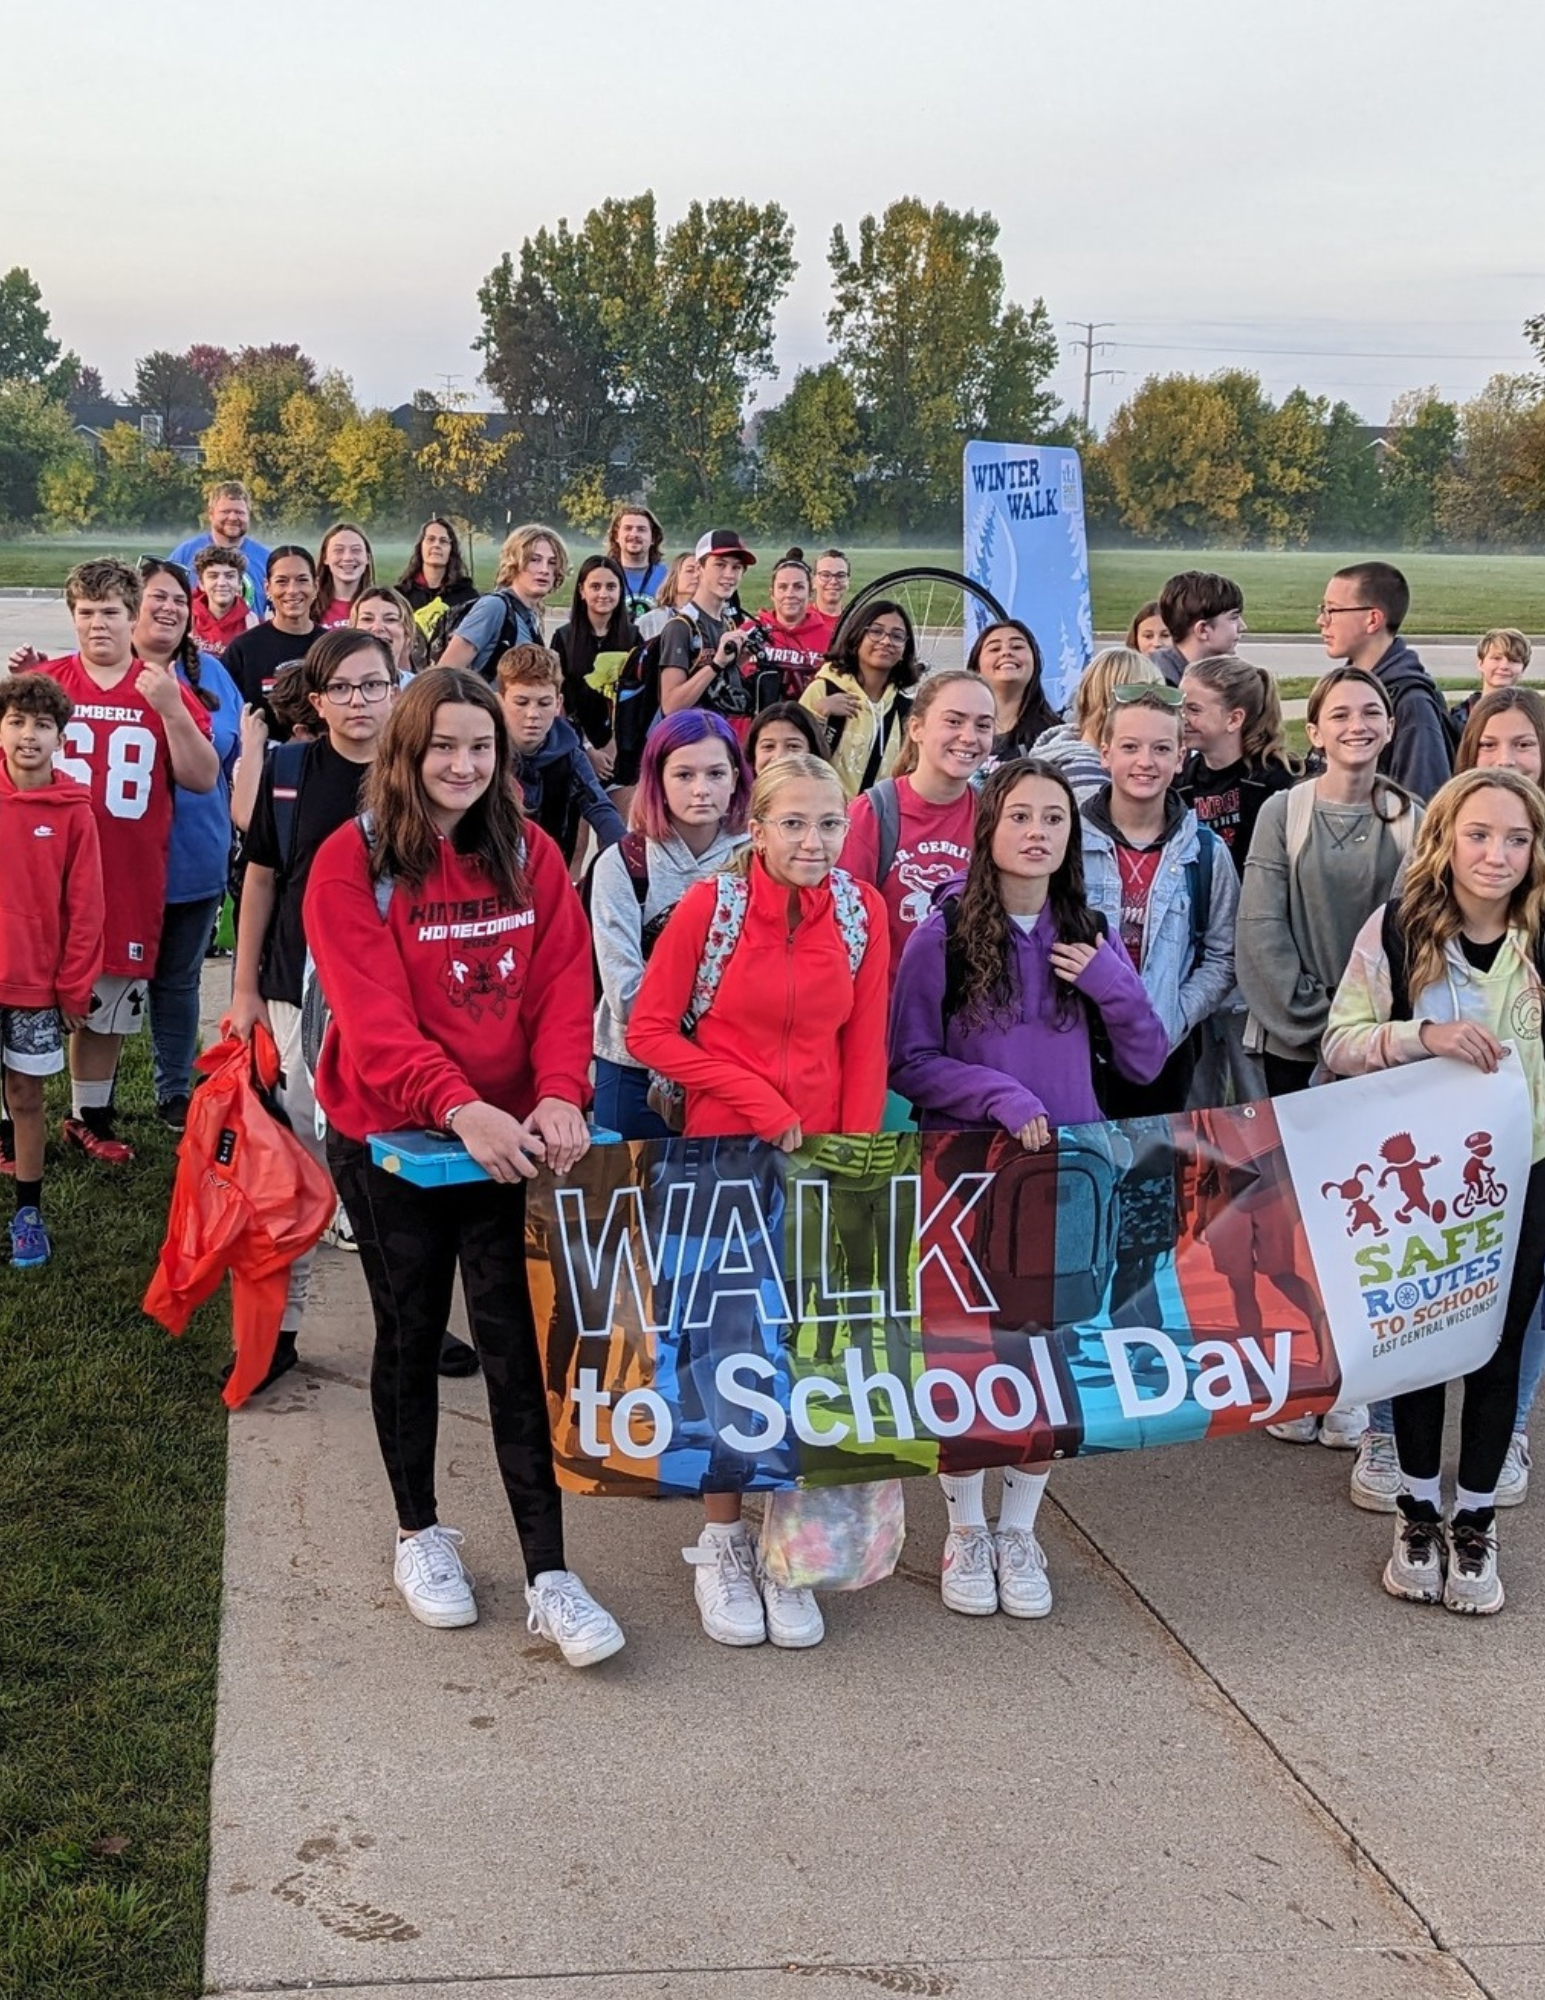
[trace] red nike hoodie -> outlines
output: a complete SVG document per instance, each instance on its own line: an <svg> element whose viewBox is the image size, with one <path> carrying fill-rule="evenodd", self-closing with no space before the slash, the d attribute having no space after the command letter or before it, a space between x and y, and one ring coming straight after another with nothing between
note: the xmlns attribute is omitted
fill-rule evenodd
<svg viewBox="0 0 1545 2000"><path fill-rule="evenodd" d="M93 984L102 970L105 911L99 841L88 788L55 772L49 786L19 792L0 759L0 1007L24 1009L56 1008L75 1017L89 1013Z"/></svg>
<svg viewBox="0 0 1545 2000"><path fill-rule="evenodd" d="M537 826L526 823L528 904L522 908L492 885L477 863L441 840L438 866L420 887L395 884L384 923L379 914L364 835L352 820L324 841L312 863L304 904L304 931L335 1020L319 1059L315 1093L332 1125L358 1143L381 1131L439 1127L452 1108L480 1099L523 1119L548 1095L582 1107L587 1100L594 998L587 923L558 846Z"/></svg>

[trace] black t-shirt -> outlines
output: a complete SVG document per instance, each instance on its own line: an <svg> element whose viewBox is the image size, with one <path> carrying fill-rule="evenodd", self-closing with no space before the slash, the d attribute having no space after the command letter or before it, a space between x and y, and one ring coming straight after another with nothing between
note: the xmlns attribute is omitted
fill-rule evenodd
<svg viewBox="0 0 1545 2000"><path fill-rule="evenodd" d="M1483 943L1477 943L1461 932L1459 936L1460 948L1468 964L1483 974L1490 972L1505 941L1505 936Z"/></svg>
<svg viewBox="0 0 1545 2000"><path fill-rule="evenodd" d="M449 608L474 601L479 594L477 586L465 577L458 583L437 588L430 586L420 578L411 583L395 585L415 613L438 599Z"/></svg>
<svg viewBox="0 0 1545 2000"><path fill-rule="evenodd" d="M269 622L253 628L233 641L223 657L223 665L240 690L245 704L262 708L277 739L286 733L278 728L267 699L276 677L283 667L303 657L324 629L319 624L305 634L287 634Z"/></svg>
<svg viewBox="0 0 1545 2000"><path fill-rule="evenodd" d="M1211 769L1198 749L1187 758L1176 787L1183 802L1195 810L1198 820L1221 838L1231 854L1236 870L1242 875L1258 814L1267 797L1294 784L1294 776L1285 765L1274 760L1255 766L1243 758L1217 770Z"/></svg>
<svg viewBox="0 0 1545 2000"><path fill-rule="evenodd" d="M244 848L245 860L276 871L278 900L264 945L258 988L263 999L301 1003L306 954L301 908L311 863L323 840L358 814L360 793L370 765L354 763L340 755L325 737L308 746L297 791L291 853L287 857L281 850L273 796L273 766L271 758L265 767Z"/></svg>

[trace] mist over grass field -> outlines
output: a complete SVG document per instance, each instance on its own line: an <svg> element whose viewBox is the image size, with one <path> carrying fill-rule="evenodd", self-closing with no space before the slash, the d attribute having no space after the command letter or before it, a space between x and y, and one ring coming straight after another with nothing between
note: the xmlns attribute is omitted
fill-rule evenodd
<svg viewBox="0 0 1545 2000"><path fill-rule="evenodd" d="M1387 556L1403 570L1412 586L1412 608L1406 629L1413 635L1476 635L1492 625L1515 625L1530 633L1545 633L1545 555L1503 555L1355 550L1338 552L1141 549L1092 550L1091 571L1096 631L1123 633L1138 605L1156 595L1166 577L1182 567L1220 570L1236 579L1245 591L1248 626L1257 633L1313 635L1315 610L1334 569L1370 554ZM58 588L72 564L93 555L163 553L190 530L185 528L161 536L104 534L66 539L26 537L0 543L0 588ZM896 568L915 565L960 566L960 547L853 547L849 548L856 587ZM785 544L749 538L760 560L747 576L742 598L753 609L765 604L768 572ZM397 536L375 542L377 580L390 582L403 570L413 543ZM497 546L479 536L472 553L478 582L492 586ZM290 539L315 547L316 532L275 529L265 524L258 532L265 544ZM594 551L595 544L567 535L565 542L576 559ZM812 537L804 544L807 560L824 544ZM667 540L668 556L687 544L684 538Z"/></svg>

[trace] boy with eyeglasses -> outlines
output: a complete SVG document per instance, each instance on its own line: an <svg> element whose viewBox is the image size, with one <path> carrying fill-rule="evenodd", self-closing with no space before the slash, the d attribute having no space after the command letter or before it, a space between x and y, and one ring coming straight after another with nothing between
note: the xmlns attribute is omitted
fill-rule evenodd
<svg viewBox="0 0 1545 2000"><path fill-rule="evenodd" d="M1378 771L1424 803L1452 776L1456 740L1443 696L1416 653L1398 634L1410 607L1410 590L1404 575L1391 564L1374 560L1351 565L1332 575L1315 618L1327 656L1374 674L1392 700L1395 734L1379 761Z"/></svg>

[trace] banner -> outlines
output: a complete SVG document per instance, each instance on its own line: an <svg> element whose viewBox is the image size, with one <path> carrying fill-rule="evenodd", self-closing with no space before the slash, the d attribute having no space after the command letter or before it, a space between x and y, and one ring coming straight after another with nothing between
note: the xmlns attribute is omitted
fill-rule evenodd
<svg viewBox="0 0 1545 2000"><path fill-rule="evenodd" d="M1489 1077L1458 1063L1432 1061L1262 1104L1056 1131L1049 1150L1029 1155L1007 1134L985 1131L822 1138L792 1156L753 1140L595 1145L568 1177L538 1176L528 1200L528 1271L545 1357L556 1462L569 1490L610 1494L673 1494L831 1484L1054 1459L1222 1435L1452 1379L1480 1365L1499 1339L1532 1147L1529 1093L1516 1061ZM381 1140L377 1158L412 1172Z"/></svg>
<svg viewBox="0 0 1545 2000"><path fill-rule="evenodd" d="M1061 711L1093 653L1093 629L1080 457L1067 448L971 441L964 453L964 574L988 588L1010 616L1020 619L1034 632L1043 657L1043 681L1050 705ZM988 620L980 606L968 606L967 648Z"/></svg>

